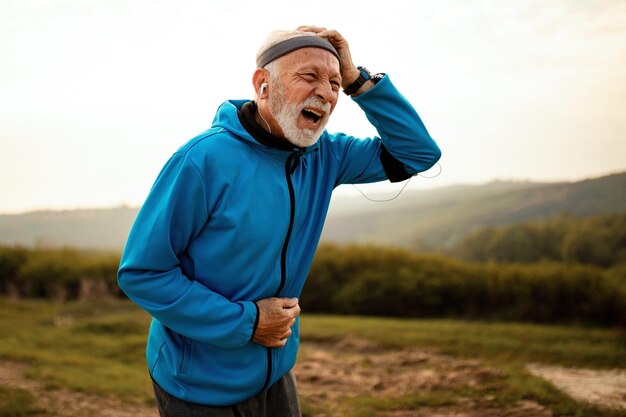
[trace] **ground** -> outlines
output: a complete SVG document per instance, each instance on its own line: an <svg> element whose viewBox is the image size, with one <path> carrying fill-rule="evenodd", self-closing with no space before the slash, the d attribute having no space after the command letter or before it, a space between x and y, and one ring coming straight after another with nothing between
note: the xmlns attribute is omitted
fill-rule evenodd
<svg viewBox="0 0 626 417"><path fill-rule="evenodd" d="M490 405L490 395L479 400L460 397L434 405L433 398L440 392L477 388L499 377L501 373L474 360L462 360L419 349L382 350L366 341L346 339L339 342L304 342L295 372L299 390L309 417L339 417L348 413L353 402L364 398L374 402L387 400L391 397L409 399L420 398L433 394L422 406L413 403L404 410L400 406L389 407L378 414L388 417L542 417L553 416L551 411L532 401L521 401L510 406ZM56 412L58 416L67 417L158 417L157 408L147 405L127 404L116 399L62 389L48 389L39 382L26 377L27 365L9 361L0 361L0 385L30 391L37 399L39 407ZM578 400L626 408L626 371L590 371L532 364L527 367L531 373L549 380L569 395Z"/></svg>
<svg viewBox="0 0 626 417"><path fill-rule="evenodd" d="M435 406L428 404L437 403L437 394L467 388L476 388L499 376L499 371L481 365L477 360L461 360L420 349L382 350L364 340L344 339L337 343L315 343L303 344L299 361L295 369L299 391L313 410L317 408L327 410L313 413L313 417L334 417L343 416L350 406L349 398L362 397L383 401L393 398L408 399L422 398L432 393L423 406L408 405L406 410L398 410L399 406L391 404L388 411L379 412L380 415L392 417L497 417L543 417L552 416L551 412L537 403L526 401L507 407L489 405L491 397L483 398L480 404L468 398L456 397Z"/></svg>
<svg viewBox="0 0 626 417"><path fill-rule="evenodd" d="M31 393L37 400L37 407L56 413L59 417L81 417L85 416L96 417L159 417L155 407L150 407L124 403L115 398L73 391L66 389L47 389L40 382L27 378L23 375L28 370L28 366L20 363L3 360L0 363L0 386L23 389Z"/></svg>
<svg viewBox="0 0 626 417"><path fill-rule="evenodd" d="M603 370L603 371L584 369L574 369L555 366L550 366L534 364L528 364L527 369L533 374L549 381L558 388L574 399L580 401L584 401L611 407L618 407L626 410L626 370Z"/></svg>

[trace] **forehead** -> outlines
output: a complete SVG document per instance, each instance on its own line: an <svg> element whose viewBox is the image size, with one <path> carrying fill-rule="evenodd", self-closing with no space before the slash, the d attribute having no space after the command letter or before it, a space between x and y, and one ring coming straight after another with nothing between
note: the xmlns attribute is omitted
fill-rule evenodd
<svg viewBox="0 0 626 417"><path fill-rule="evenodd" d="M281 66L288 71L297 71L301 69L310 67L316 69L317 71L328 72L330 76L340 76L340 67L338 59L330 52L320 48L311 47L309 48L302 48L285 55Z"/></svg>

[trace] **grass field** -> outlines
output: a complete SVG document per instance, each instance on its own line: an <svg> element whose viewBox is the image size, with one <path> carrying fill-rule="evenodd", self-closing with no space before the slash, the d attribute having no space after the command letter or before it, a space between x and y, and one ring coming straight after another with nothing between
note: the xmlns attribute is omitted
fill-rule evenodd
<svg viewBox="0 0 626 417"><path fill-rule="evenodd" d="M302 316L302 349L295 375L303 375L301 394L305 416L417 416L429 410L444 410L456 408L493 410L494 414L476 411L476 415L499 415L497 410L516 409L529 402L544 410L519 415L544 415L589 417L598 416L625 416L624 410L609 410L575 402L545 381L530 374L524 366L529 363L551 364L571 367L601 369L626 368L626 336L623 331L586 327L474 322L451 320L402 320L356 317L306 315ZM26 379L37 382L40 392L90 395L94 398L113 398L129 407L151 407L153 398L144 358L145 342L149 316L129 302L118 300L57 304L40 301L11 301L0 298L0 361L23 365ZM29 387L4 386L0 378L0 417L72 415L43 405ZM360 385L328 392L331 388L322 371L330 366L338 368L332 377L344 376L343 385L354 383ZM418 369L437 383L410 390L403 381L415 381ZM378 381L370 391L363 389L370 380ZM446 375L458 375L457 380L445 379Z"/></svg>

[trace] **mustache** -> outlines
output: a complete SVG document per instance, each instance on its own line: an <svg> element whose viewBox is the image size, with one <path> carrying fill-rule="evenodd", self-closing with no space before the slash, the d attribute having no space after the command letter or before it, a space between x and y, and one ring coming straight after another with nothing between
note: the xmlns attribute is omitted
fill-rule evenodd
<svg viewBox="0 0 626 417"><path fill-rule="evenodd" d="M320 109L324 111L324 117L328 116L330 112L331 106L329 102L324 103L321 99L317 97L311 96L304 100L300 105L300 110L302 110L306 107L314 107Z"/></svg>

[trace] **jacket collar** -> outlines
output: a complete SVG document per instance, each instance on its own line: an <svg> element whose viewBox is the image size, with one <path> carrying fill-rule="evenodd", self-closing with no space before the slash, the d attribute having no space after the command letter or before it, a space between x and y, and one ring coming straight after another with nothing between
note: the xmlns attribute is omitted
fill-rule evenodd
<svg viewBox="0 0 626 417"><path fill-rule="evenodd" d="M242 106L238 111L238 117L243 127L247 130L250 135L260 143L266 146L291 151L299 150L300 149L284 139L280 139L263 128L256 120L255 115L257 111L257 107L255 101L249 101Z"/></svg>
<svg viewBox="0 0 626 417"><path fill-rule="evenodd" d="M221 127L231 132L237 136L250 142L262 145L265 147L277 150L291 152L299 152L303 155L317 150L318 143L306 148L300 148L290 143L271 134L261 127L256 121L254 117L256 110L256 102L248 100L227 100L219 108L212 124L213 127Z"/></svg>

